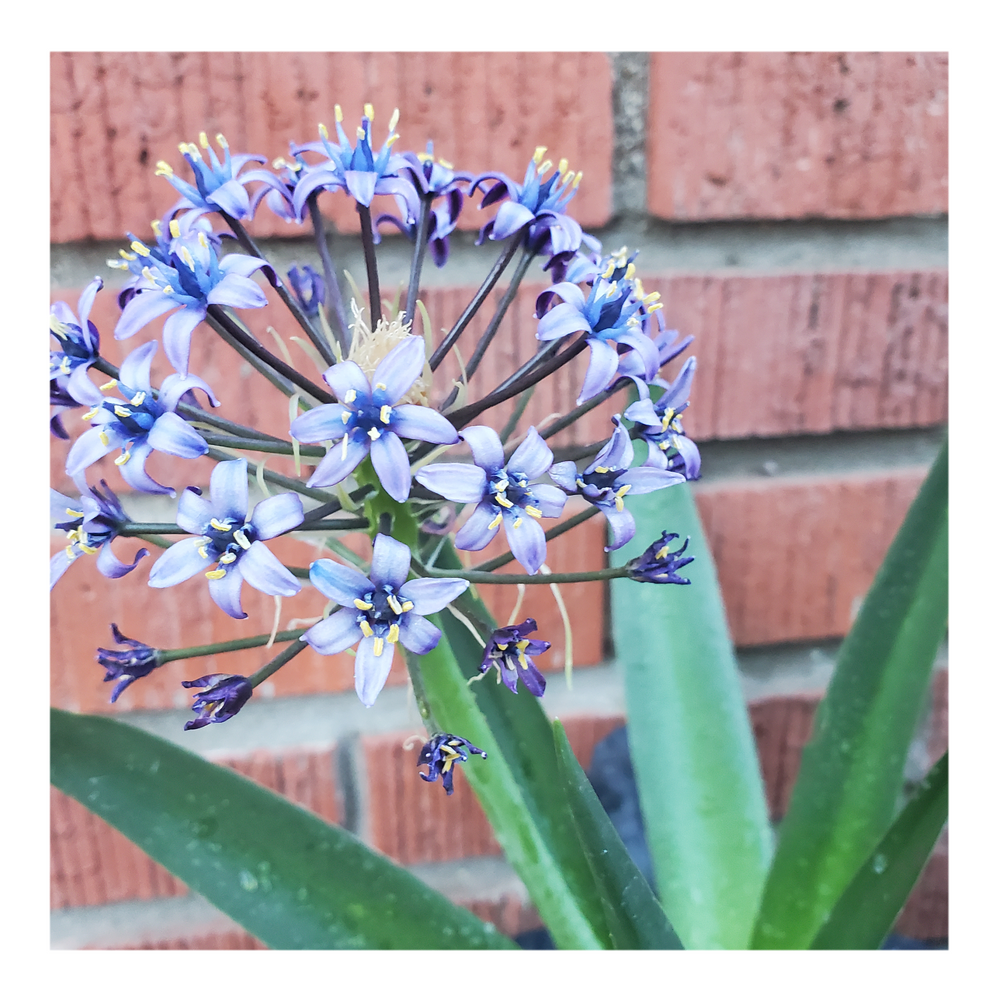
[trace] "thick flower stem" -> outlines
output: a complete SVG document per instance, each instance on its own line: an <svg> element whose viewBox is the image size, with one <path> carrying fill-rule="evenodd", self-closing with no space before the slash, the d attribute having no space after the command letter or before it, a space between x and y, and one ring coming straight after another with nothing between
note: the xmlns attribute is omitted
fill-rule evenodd
<svg viewBox="0 0 1000 1000"><path fill-rule="evenodd" d="M598 506L591 506L552 528L545 533L546 543L550 541L599 513ZM514 555L509 552L470 568L470 572L490 572L509 563L515 559Z"/></svg>
<svg viewBox="0 0 1000 1000"><path fill-rule="evenodd" d="M307 201L316 244L323 267L326 290L336 322L335 335L345 358L349 350L350 341L346 311L326 237L324 221L318 206L318 190L310 195ZM323 358L331 365L337 362L325 338L319 338L315 343Z"/></svg>
<svg viewBox="0 0 1000 1000"><path fill-rule="evenodd" d="M264 646L271 641L271 634L264 634L198 646L156 651L159 664L179 660L200 657ZM297 640L304 633L305 629L282 631L275 633L273 641L278 642Z"/></svg>
<svg viewBox="0 0 1000 1000"><path fill-rule="evenodd" d="M296 453L293 445L288 442L282 441L243 439L244 438L202 433L207 444L226 448L292 456ZM298 452L303 458L323 458L327 452L321 446L300 445Z"/></svg>
<svg viewBox="0 0 1000 1000"><path fill-rule="evenodd" d="M239 341L219 322L211 315L207 315L205 320L216 332L224 342L266 379L277 389L287 397L291 397L296 392L296 388L292 382L276 373L251 350Z"/></svg>
<svg viewBox="0 0 1000 1000"><path fill-rule="evenodd" d="M415 316L416 302L419 291L420 278L427 247L432 215L431 206L434 199L434 194L421 195L421 206L417 229L416 238L411 264L405 308L405 321L411 324L411 334Z"/></svg>
<svg viewBox="0 0 1000 1000"><path fill-rule="evenodd" d="M519 585L542 585L584 582L622 578L629 576L629 568L625 566L592 571L530 575L524 574L507 574L451 569L441 569L418 566L413 564L414 571L430 577L450 577L464 579L476 584Z"/></svg>
<svg viewBox="0 0 1000 1000"><path fill-rule="evenodd" d="M532 386L521 395L510 417L501 431L499 436L502 444L506 445L507 441L514 432L529 403L535 392L536 386Z"/></svg>
<svg viewBox="0 0 1000 1000"><path fill-rule="evenodd" d="M368 518L342 518L329 520L306 520L292 530L296 532L311 531L332 531L363 530L369 527ZM152 534L190 534L187 530L174 523L140 522L132 522L121 525L117 530L117 534L122 537L141 536Z"/></svg>
<svg viewBox="0 0 1000 1000"><path fill-rule="evenodd" d="M512 259L522 240L523 229L511 236L507 245L475 295L444 339L433 352L428 362L432 372L437 369L487 297Z"/></svg>
<svg viewBox="0 0 1000 1000"><path fill-rule="evenodd" d="M382 309L377 264L375 253L371 214L370 208L356 202L357 211L359 215L362 241L367 274L370 306L371 330L374 331L382 317Z"/></svg>
<svg viewBox="0 0 1000 1000"><path fill-rule="evenodd" d="M302 651L308 647L308 643L299 638L294 641L266 665L247 678L251 686L255 688L271 676Z"/></svg>

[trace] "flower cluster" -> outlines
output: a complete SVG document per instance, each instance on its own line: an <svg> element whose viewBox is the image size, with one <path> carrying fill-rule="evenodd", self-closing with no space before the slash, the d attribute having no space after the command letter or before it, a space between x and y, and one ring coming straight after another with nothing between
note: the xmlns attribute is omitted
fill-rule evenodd
<svg viewBox="0 0 1000 1000"><path fill-rule="evenodd" d="M64 472L77 484L79 499L52 491L53 519L66 544L50 561L52 586L81 555L96 555L97 570L110 578L130 577L150 551L141 547L129 565L111 552L115 537L140 537L163 552L148 562L147 586L161 590L204 576L211 600L231 619L244 619L243 583L279 602L298 596L306 582L328 600L322 615L256 644L283 648L254 672L209 674L182 684L196 690L189 730L227 721L240 712L260 684L306 648L321 656L352 655L357 696L373 707L401 648L431 737L420 752L421 777L452 794L455 765L486 754L463 736L440 732L422 680L425 658L444 640L444 611L485 639L479 677L491 671L510 692L543 696L547 682L533 659L550 649L534 617L496 628L468 590L470 583L560 584L567 581L547 567L548 541L591 514L605 515L609 550L625 546L637 532L628 499L699 477L701 456L682 428L697 365L690 357L670 381L661 372L692 342L666 327L658 292L646 293L627 248L610 254L567 213L583 176L537 147L519 184L498 170L473 175L436 156L431 142L421 153L397 150L399 113L394 111L380 147L373 138L374 109L368 104L352 136L335 106L335 137L320 124L318 142L291 143L288 156L271 162L257 153L232 155L224 136L179 145L190 181L163 160L155 168L179 196L145 242L133 236L110 265L122 273L114 340L131 339L161 319L164 354L175 372L153 382L158 340L148 338L115 366L102 354L99 333L90 316L104 281L95 277L73 308L61 301L50 308L52 433L70 440ZM200 374L191 339L202 322L288 397L288 422L267 431L212 414L224 402ZM444 267L462 213L473 200L496 213L480 229L477 247L501 240L505 245L479 291L459 317L430 316L419 294L424 258ZM552 282L535 300L537 354L474 398L472 381L532 263ZM171 651L126 636L112 623L118 650L97 650L114 703L129 686L173 660L254 647L245 637ZM352 325L325 234L320 196L349 198L359 213L369 301L351 300ZM284 284L246 229L262 203L292 226L311 224L320 260L290 267ZM590 357L572 409L518 430L534 387L586 349ZM296 368L280 337L284 361L249 329L254 313L276 297L284 300L322 377ZM688 584L677 572L694 558L668 546L678 535L664 531L662 539L620 569L602 570L585 578L625 577L642 582ZM376 251L391 226L414 244L405 306L381 299ZM636 397L613 416L610 436L566 452L549 440L593 408L626 388ZM87 474L115 452L114 464L127 488L169 505L173 522L131 520L105 479L88 486ZM175 487L158 483L145 468L153 453L215 461L207 483L199 470ZM518 250L521 259L477 346L456 346ZM269 542L304 531L331 553L303 567L284 563L293 546ZM295 477L249 463L243 452L295 459ZM496 541L501 554L467 570L453 551L479 552ZM463 379L441 390L440 364L452 349ZM343 545L338 533L366 529L372 545ZM515 414L500 427L493 408L516 396ZM509 561L518 561L524 575L485 575ZM63 424L67 411L85 407L82 428ZM454 322L435 346L435 329ZM564 520L569 499L580 511ZM252 485L265 495L252 504Z"/></svg>

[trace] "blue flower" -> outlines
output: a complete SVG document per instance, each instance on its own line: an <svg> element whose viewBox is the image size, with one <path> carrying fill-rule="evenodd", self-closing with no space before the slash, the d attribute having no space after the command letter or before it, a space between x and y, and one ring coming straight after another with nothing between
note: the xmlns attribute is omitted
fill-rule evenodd
<svg viewBox="0 0 1000 1000"><path fill-rule="evenodd" d="M431 464L419 470L414 477L423 485L451 501L477 504L473 513L455 537L456 547L468 550L481 550L494 538L502 522L512 554L530 574L536 574L545 560L546 540L538 518L559 516L567 500L563 491L553 486L529 482L545 473L552 464L552 453L533 426L506 463L498 433L486 426L472 426L462 431L461 436L471 447L475 464L459 463Z"/></svg>
<svg viewBox="0 0 1000 1000"><path fill-rule="evenodd" d="M199 214L214 211L223 211L235 219L242 219L252 215L250 199L244 186L248 181L261 179L256 170L237 178L241 169L249 162L266 163L266 156L248 154L231 157L228 143L221 133L215 139L224 152L221 164L205 133L201 132L199 139L200 145L208 153L211 163L206 163L198 146L192 143L181 143L178 148L194 172L195 186L176 176L171 166L162 160L157 163L156 174L164 177L183 196L173 207L171 213L180 209L196 209Z"/></svg>
<svg viewBox="0 0 1000 1000"><path fill-rule="evenodd" d="M666 389L655 403L648 399L640 399L625 411L625 416L641 425L641 435L649 447L647 460L643 465L681 473L688 481L700 478L700 453L696 445L683 431L680 414L688 407L691 386L696 369L696 358L692 357L687 360L673 383L657 379L654 383Z"/></svg>
<svg viewBox="0 0 1000 1000"><path fill-rule="evenodd" d="M50 406L57 407L50 417L50 431L54 436L63 440L69 440L70 436L62 424L62 414L71 409L79 408L82 404L69 393L65 386L65 379L56 378L50 380Z"/></svg>
<svg viewBox="0 0 1000 1000"><path fill-rule="evenodd" d="M323 277L307 264L301 270L294 264L287 273L289 287L302 308L305 315L309 317L314 317L318 316L320 308L325 302L325 283Z"/></svg>
<svg viewBox="0 0 1000 1000"><path fill-rule="evenodd" d="M106 398L88 379L80 398L93 408L82 418L95 424L73 444L67 457L66 472L74 479L82 475L86 468L113 450L121 448L121 455L114 460L125 480L133 489L150 493L175 495L175 491L154 481L145 471L145 462L152 450L185 458L194 458L206 454L208 447L203 438L174 411L182 395L196 387L205 391L213 405L219 405L209 386L197 376L170 375L163 381L158 398L154 398L149 375L152 358L157 349L157 341L150 341L128 355L120 368L119 379L106 383L104 388L117 387L124 398Z"/></svg>
<svg viewBox="0 0 1000 1000"><path fill-rule="evenodd" d="M175 543L156 561L150 573L149 586L156 588L166 588L180 583L203 571L208 580L210 596L221 609L233 618L247 618L239 600L244 580L257 590L273 596L292 596L301 590L301 584L262 542L297 528L303 519L302 504L298 494L286 493L270 497L257 504L251 517L247 518L248 500L247 465L245 458L219 463L212 472L210 483L211 501L202 498L200 489L189 487L183 491L178 502L177 525L195 536Z"/></svg>
<svg viewBox="0 0 1000 1000"><path fill-rule="evenodd" d="M184 688L208 688L195 696L192 709L198 713L198 717L183 724L185 731L201 728L211 723L222 723L235 716L252 696L253 690L248 679L241 675L213 674L204 676L192 681L181 681Z"/></svg>
<svg viewBox="0 0 1000 1000"><path fill-rule="evenodd" d="M331 144L326 126L320 125L321 143L311 143L292 149L295 154L308 150L325 153L329 160L309 168L306 176L299 179L293 195L293 210L300 219L308 196L318 189L341 189L349 193L359 205L369 207L375 194L391 194L401 196L409 207L408 217L415 218L419 207L417 195L412 183L398 176L398 169L407 163L402 156L391 154L391 147L398 137L394 130L400 116L397 108L389 121L388 137L377 154L372 149L371 129L374 112L371 104L365 104L365 113L357 130L357 142L353 147L342 128L343 114L339 104L335 106L335 126L339 143Z"/></svg>
<svg viewBox="0 0 1000 1000"><path fill-rule="evenodd" d="M323 376L341 403L319 405L291 421L290 433L297 440L308 443L338 441L319 464L308 482L309 487L332 486L344 480L370 452L373 466L385 491L397 501L404 502L410 493L411 481L409 458L400 438L443 444L458 443L458 434L446 417L429 407L415 404L397 404L422 372L425 361L424 338L410 335L404 338L377 364L370 383L357 362L345 361L330 367Z"/></svg>
<svg viewBox="0 0 1000 1000"><path fill-rule="evenodd" d="M639 495L684 482L684 476L664 469L640 467L634 469L630 468L635 453L629 434L622 424L620 417L614 416L615 429L610 439L593 460L581 473L572 461L555 464L549 471L551 478L568 494L580 494L591 503L600 508L607 518L613 540L605 550L609 551L619 548L631 540L635 533L635 521L623 502L626 494Z"/></svg>
<svg viewBox="0 0 1000 1000"><path fill-rule="evenodd" d="M297 185L309 172L309 165L301 155L293 152L291 161L281 157L274 160L271 166L280 171L280 176L264 170L254 171L254 178L263 181L263 186L257 189L251 197L251 213L255 212L260 200L265 199L268 206L276 215L290 223L302 223L305 204L295 209L294 195ZM294 144L290 142L290 147L294 150Z"/></svg>
<svg viewBox="0 0 1000 1000"><path fill-rule="evenodd" d="M483 197L480 209L507 197L495 218L482 227L477 243L481 244L486 239L501 240L529 225L525 245L536 252L553 255L576 251L584 238L578 223L562 211L576 193L583 175L569 170L565 158L560 162L555 173L543 182L541 178L553 164L548 160L542 162L547 147L536 148L521 185L502 173L486 172L473 179L468 191L470 198L483 181L490 179L497 181Z"/></svg>
<svg viewBox="0 0 1000 1000"><path fill-rule="evenodd" d="M99 331L88 318L97 293L103 286L102 278L96 276L83 291L78 301L77 314L73 313L67 303L58 300L50 307L50 332L57 340L61 349L50 351L50 404L66 409L83 403L78 397L81 391L86 393L86 386L81 389L80 383L88 380L86 372L99 355ZM64 439L68 438L57 413L52 418L53 433Z"/></svg>
<svg viewBox="0 0 1000 1000"><path fill-rule="evenodd" d="M529 617L524 622L495 629L486 645L480 669L482 674L497 667L498 677L512 692L516 693L518 678L522 680L528 690L537 697L542 697L546 684L545 679L535 666L532 657L548 651L551 642L525 639L525 635L537 630L537 622Z"/></svg>
<svg viewBox="0 0 1000 1000"><path fill-rule="evenodd" d="M168 223L171 234L168 257L159 247L156 253L140 241L132 239L131 252L121 251L122 261L108 261L111 266L131 271L139 279L131 284L130 294L114 332L115 338L121 340L132 336L154 319L178 307L182 308L166 320L163 327L164 349L171 364L181 376L188 373L191 337L194 328L205 319L209 305L225 305L238 308L255 308L267 305L266 293L248 276L260 268L271 269L263 259L239 254L229 254L220 261L215 246L204 231L192 229L190 235L184 235L176 219Z"/></svg>
<svg viewBox="0 0 1000 1000"><path fill-rule="evenodd" d="M341 609L303 633L302 639L324 656L339 653L360 642L355 661L355 685L358 696L366 706L371 706L384 685L392 664L396 642L418 655L426 654L438 644L442 632L424 617L440 611L469 587L468 581L452 578L407 580L411 558L409 547L387 535L378 534L374 542L370 579L358 571L328 559L317 560L310 566L310 580L325 596L341 605Z"/></svg>
<svg viewBox="0 0 1000 1000"><path fill-rule="evenodd" d="M106 670L105 682L113 680L118 681L111 694L110 702L114 704L122 692L136 680L146 676L159 665L158 650L139 641L128 638L120 632L116 624L112 622L111 627L116 642L128 646L127 650L110 650L103 648L97 648L97 660Z"/></svg>
<svg viewBox="0 0 1000 1000"><path fill-rule="evenodd" d="M417 772L423 780L434 783L440 775L447 796L453 794L453 768L456 763L468 761L468 754L481 755L485 760L488 754L463 738L450 734L439 734L434 736L421 748L417 767L428 764L428 773Z"/></svg>
<svg viewBox="0 0 1000 1000"><path fill-rule="evenodd" d="M72 563L82 554L97 554L96 566L105 577L113 579L119 578L132 571L148 551L144 548L139 549L131 565L121 562L114 554L110 545L122 526L130 523L130 519L105 481L101 480L104 493L80 480L81 497L78 502L54 490L50 490L50 510L56 528L67 532L67 546L50 559L50 590Z"/></svg>
<svg viewBox="0 0 1000 1000"><path fill-rule="evenodd" d="M680 549L670 553L668 546L670 542L680 536L676 533L669 533L663 530L661 539L648 547L640 556L630 560L627 564L629 578L636 581L663 584L673 583L687 586L691 581L678 575L677 571L692 562L695 557L682 557L690 539L687 539Z"/></svg>

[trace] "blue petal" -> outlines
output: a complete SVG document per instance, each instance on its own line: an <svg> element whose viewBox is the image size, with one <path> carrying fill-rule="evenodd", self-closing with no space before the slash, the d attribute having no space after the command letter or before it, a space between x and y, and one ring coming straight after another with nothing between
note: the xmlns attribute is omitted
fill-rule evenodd
<svg viewBox="0 0 1000 1000"><path fill-rule="evenodd" d="M92 407L100 404L105 397L90 380L88 375L89 365L79 365L68 377L65 388L69 395L82 404Z"/></svg>
<svg viewBox="0 0 1000 1000"><path fill-rule="evenodd" d="M484 501L479 503L473 513L455 536L455 544L458 548L471 551L477 551L483 549L495 536L499 530L499 523L490 527L496 516L494 508L490 503Z"/></svg>
<svg viewBox="0 0 1000 1000"><path fill-rule="evenodd" d="M354 608L354 600L374 590L374 585L370 579L355 569L335 562L329 559L319 559L310 565L310 581L323 595L346 608Z"/></svg>
<svg viewBox="0 0 1000 1000"><path fill-rule="evenodd" d="M499 471L504 466L503 446L496 431L486 426L478 425L467 427L460 432L460 437L470 444L475 464L491 475Z"/></svg>
<svg viewBox="0 0 1000 1000"><path fill-rule="evenodd" d="M73 560L71 560L66 550L62 549L51 557L50 564L50 590L67 570Z"/></svg>
<svg viewBox="0 0 1000 1000"><path fill-rule="evenodd" d="M343 608L332 615L308 629L301 637L322 655L331 655L344 651L363 638L363 634L356 620L358 612L353 608Z"/></svg>
<svg viewBox="0 0 1000 1000"><path fill-rule="evenodd" d="M179 305L178 301L157 290L146 289L132 296L123 311L114 331L115 339L126 339L132 336L154 319Z"/></svg>
<svg viewBox="0 0 1000 1000"><path fill-rule="evenodd" d="M213 507L206 498L197 494L192 489L188 488L181 492L178 502L176 517L177 524L186 531L192 534L202 534L214 514Z"/></svg>
<svg viewBox="0 0 1000 1000"><path fill-rule="evenodd" d="M377 534L374 542L371 572L373 582L379 586L388 584L398 591L406 581L411 559L411 553L408 546L388 535Z"/></svg>
<svg viewBox="0 0 1000 1000"><path fill-rule="evenodd" d="M260 541L253 541L249 549L238 558L238 566L246 582L259 591L272 596L291 596L301 591L301 584L267 547Z"/></svg>
<svg viewBox="0 0 1000 1000"><path fill-rule="evenodd" d="M358 203L367 207L370 206L375 192L375 186L378 176L375 172L367 171L345 170L344 179L347 190Z"/></svg>
<svg viewBox="0 0 1000 1000"><path fill-rule="evenodd" d="M537 520L518 511L504 512L504 526L510 549L516 560L532 575L536 574L545 560L546 552L546 542L543 529ZM517 528L513 525L519 520Z"/></svg>
<svg viewBox="0 0 1000 1000"><path fill-rule="evenodd" d="M304 177L296 184L293 195L293 207L297 218L302 218L304 206L308 197L314 190L327 186L334 188L342 188L343 184L336 174L328 170L314 169L306 172Z"/></svg>
<svg viewBox="0 0 1000 1000"><path fill-rule="evenodd" d="M371 397L371 387L367 378L359 366L354 361L344 361L328 368L323 377L341 402L345 402L349 392L353 390L361 398L354 401L357 406Z"/></svg>
<svg viewBox="0 0 1000 1000"><path fill-rule="evenodd" d="M598 453L591 464L587 468L587 473L592 472L599 467L605 467L617 470L630 467L634 456L634 451L629 434L620 421L616 420L615 429L610 439Z"/></svg>
<svg viewBox="0 0 1000 1000"><path fill-rule="evenodd" d="M218 579L209 579L208 583L210 595L216 604L227 614L236 619L242 619L247 617L241 606L241 592L244 579L237 562L226 567L226 575Z"/></svg>
<svg viewBox="0 0 1000 1000"><path fill-rule="evenodd" d="M240 182L235 180L231 180L224 183L214 190L206 199L208 203L214 205L236 219L241 219L249 214L249 196Z"/></svg>
<svg viewBox="0 0 1000 1000"><path fill-rule="evenodd" d="M133 351L124 359L119 372L119 382L130 389L151 392L150 375L150 368L153 357L157 350L157 342L154 340L142 345Z"/></svg>
<svg viewBox="0 0 1000 1000"><path fill-rule="evenodd" d="M66 471L69 476L74 478L83 473L86 468L107 454L119 447L122 442L122 437L116 428L109 428L106 432L109 441L106 445L102 443L100 437L101 429L95 427L82 434L72 446L67 456L66 465Z"/></svg>
<svg viewBox="0 0 1000 1000"><path fill-rule="evenodd" d="M411 335L406 337L387 354L377 366L372 376L373 398L378 406L386 403L392 405L405 395L424 368L426 348L423 338ZM383 385L384 389L376 389L379 384Z"/></svg>
<svg viewBox="0 0 1000 1000"><path fill-rule="evenodd" d="M162 382L158 401L166 410L174 411L183 393L197 389L201 389L207 395L212 406L217 407L220 403L207 383L199 377L190 374L184 375L176 373L166 377Z"/></svg>
<svg viewBox="0 0 1000 1000"><path fill-rule="evenodd" d="M542 341L549 341L558 339L580 331L591 332L591 326L582 312L573 305L566 303L561 303L545 314L538 323L536 338Z"/></svg>
<svg viewBox="0 0 1000 1000"><path fill-rule="evenodd" d="M233 274L247 277L260 268L268 266L266 261L261 258L242 254L228 254L219 263L220 270L228 274Z"/></svg>
<svg viewBox="0 0 1000 1000"><path fill-rule="evenodd" d="M174 544L161 555L154 563L149 575L148 585L155 588L166 588L180 583L209 568L212 561L206 556L202 556L198 550L204 543L204 539L197 537L184 539Z"/></svg>
<svg viewBox="0 0 1000 1000"><path fill-rule="evenodd" d="M384 431L371 445L371 461L383 488L391 497L401 503L405 502L409 495L411 484L411 477L408 454L398 436L391 431Z"/></svg>
<svg viewBox="0 0 1000 1000"><path fill-rule="evenodd" d="M347 438L346 455L342 443L335 446L321 461L306 484L311 487L325 487L335 485L346 478L368 454L371 442L365 435L359 439Z"/></svg>
<svg viewBox="0 0 1000 1000"><path fill-rule="evenodd" d="M300 495L288 492L270 497L257 504L250 519L259 539L264 540L276 537L295 528L302 523L304 516Z"/></svg>
<svg viewBox="0 0 1000 1000"><path fill-rule="evenodd" d="M348 408L338 403L321 404L298 416L291 422L290 435L300 442L315 443L329 440L338 442L346 431L346 426L342 416L351 412Z"/></svg>
<svg viewBox="0 0 1000 1000"><path fill-rule="evenodd" d="M381 656L376 656L374 652L375 636L362 638L358 647L355 663L355 685L358 696L366 706L371 707L382 689L390 671L396 644L385 642Z"/></svg>
<svg viewBox="0 0 1000 1000"><path fill-rule="evenodd" d="M615 376L618 366L618 354L614 344L592 338L587 341L590 347L590 360L581 391L577 399L577 405L582 404L606 388Z"/></svg>
<svg viewBox="0 0 1000 1000"><path fill-rule="evenodd" d="M685 477L690 480L699 478L701 461L699 449L691 439L683 435L676 435L671 442L684 460L685 468Z"/></svg>
<svg viewBox="0 0 1000 1000"><path fill-rule="evenodd" d="M548 472L551 479L562 489L567 493L574 494L578 492L576 481L578 469L575 463L570 461L553 464Z"/></svg>
<svg viewBox="0 0 1000 1000"><path fill-rule="evenodd" d="M647 397L634 402L624 411L624 417L630 421L659 429L661 425L661 418L656 414L655 407L651 399Z"/></svg>
<svg viewBox="0 0 1000 1000"><path fill-rule="evenodd" d="M494 226L491 239L504 239L521 229L536 218L534 213L523 205L513 201L507 201L500 208L494 220Z"/></svg>
<svg viewBox="0 0 1000 1000"><path fill-rule="evenodd" d="M131 572L138 564L141 559L150 553L147 549L141 548L137 551L133 563L129 564L123 562L114 555L110 543L106 542L101 548L96 561L97 568L102 575L110 579L118 579Z"/></svg>
<svg viewBox="0 0 1000 1000"><path fill-rule="evenodd" d="M628 471L616 481L616 486L627 485L631 487L628 495L639 495L684 482L686 478L679 473L670 472L656 468L639 466Z"/></svg>
<svg viewBox="0 0 1000 1000"><path fill-rule="evenodd" d="M207 294L207 302L211 304L226 305L238 308L259 308L267 305L267 297L258 284L252 279L235 274L228 274Z"/></svg>
<svg viewBox="0 0 1000 1000"><path fill-rule="evenodd" d="M436 647L441 637L441 630L418 614L410 613L403 616L399 623L400 641L405 648L418 655L424 655Z"/></svg>
<svg viewBox="0 0 1000 1000"><path fill-rule="evenodd" d="M660 408L664 411L669 407L676 408L688 400L691 386L696 369L696 357L690 357L685 363L675 380L659 402Z"/></svg>
<svg viewBox="0 0 1000 1000"><path fill-rule="evenodd" d="M414 477L421 485L447 499L458 503L474 503L482 500L486 487L486 474L480 466L461 463L439 463L423 467L416 472Z"/></svg>
<svg viewBox="0 0 1000 1000"><path fill-rule="evenodd" d="M208 447L203 438L177 414L172 412L166 412L156 419L147 436L148 445L158 451L184 458L195 458L207 453Z"/></svg>
<svg viewBox="0 0 1000 1000"><path fill-rule="evenodd" d="M131 448L130 459L119 467L123 479L132 489L152 494L174 496L176 490L157 482L145 471L145 464L153 449L149 442L140 442Z"/></svg>
<svg viewBox="0 0 1000 1000"><path fill-rule="evenodd" d="M95 277L86 287L78 300L78 311L79 323L85 340L91 347L88 320L97 292L103 287L104 281L99 277Z"/></svg>
<svg viewBox="0 0 1000 1000"><path fill-rule="evenodd" d="M164 349L168 359L177 372L182 375L187 375L189 364L191 337L194 329L206 316L206 308L202 306L190 306L180 310L166 319L163 328Z"/></svg>
<svg viewBox="0 0 1000 1000"><path fill-rule="evenodd" d="M245 522L248 506L247 462L244 458L217 463L211 474L210 487L212 506L218 519L233 518L240 526Z"/></svg>
<svg viewBox="0 0 1000 1000"><path fill-rule="evenodd" d="M634 518L626 508L619 512L613 504L609 507L602 505L602 509L607 519L611 535L610 544L605 547L605 551L611 551L619 548L631 540L634 536L636 528Z"/></svg>
<svg viewBox="0 0 1000 1000"><path fill-rule="evenodd" d="M530 479L537 477L551 467L553 456L551 451L534 427L530 427L525 438L513 453L507 464L509 471L522 473Z"/></svg>
<svg viewBox="0 0 1000 1000"><path fill-rule="evenodd" d="M449 603L465 591L469 585L469 581L453 578L432 579L425 578L408 581L399 590L400 598L414 602L413 613L417 615L427 615L439 612Z"/></svg>
<svg viewBox="0 0 1000 1000"><path fill-rule="evenodd" d="M557 487L544 484L536 484L531 487L532 493L544 517L558 517L562 512L567 499L566 493Z"/></svg>
<svg viewBox="0 0 1000 1000"><path fill-rule="evenodd" d="M392 430L402 438L412 439L441 444L453 444L459 442L459 436L451 422L444 415L429 407L413 404L403 404L393 408L390 425Z"/></svg>

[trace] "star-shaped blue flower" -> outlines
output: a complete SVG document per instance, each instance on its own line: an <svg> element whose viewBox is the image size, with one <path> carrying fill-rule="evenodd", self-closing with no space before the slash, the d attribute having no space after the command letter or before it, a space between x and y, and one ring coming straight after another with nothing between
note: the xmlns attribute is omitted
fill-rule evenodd
<svg viewBox="0 0 1000 1000"><path fill-rule="evenodd" d="M88 318L97 293L103 286L102 278L96 276L86 287L79 298L76 315L64 301L54 302L50 309L50 333L58 340L61 350L50 351L50 403L66 409L83 404L78 395L88 392L82 382L89 382L86 374L89 367L99 356L99 331ZM52 430L55 435L64 439L68 438L57 412L52 418Z"/></svg>
<svg viewBox="0 0 1000 1000"><path fill-rule="evenodd" d="M428 765L428 773L418 771L419 776L426 782L434 782L441 776L443 786L448 796L453 795L454 766L458 763L467 761L469 754L479 755L486 759L487 753L463 738L452 734L442 733L434 736L422 747L417 766Z"/></svg>
<svg viewBox="0 0 1000 1000"><path fill-rule="evenodd" d="M548 641L527 639L523 637L537 630L537 622L529 618L519 624L495 628L485 648L479 672L484 673L496 666L498 677L513 693L517 692L518 678L522 681L527 689L538 698L544 694L546 684L545 679L535 665L532 657L546 652L552 644Z"/></svg>

